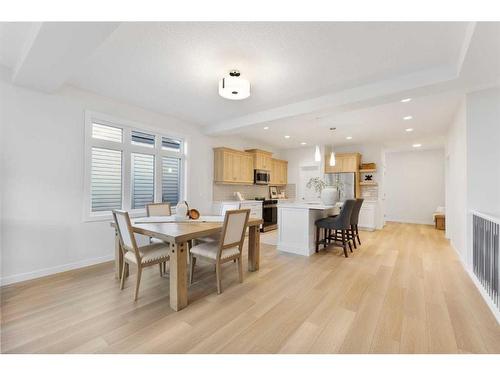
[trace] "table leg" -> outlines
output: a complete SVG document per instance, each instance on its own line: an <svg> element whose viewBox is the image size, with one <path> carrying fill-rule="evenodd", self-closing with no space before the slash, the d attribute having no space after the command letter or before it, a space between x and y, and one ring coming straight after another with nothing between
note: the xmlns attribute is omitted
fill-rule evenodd
<svg viewBox="0 0 500 375"><path fill-rule="evenodd" d="M188 303L187 268L187 256L188 246L186 242L180 243L170 243L170 250L170 306L173 310L178 311L186 307Z"/></svg>
<svg viewBox="0 0 500 375"><path fill-rule="evenodd" d="M248 256L248 270L252 272L252 271L256 271L259 269L260 259L260 233L259 226L249 226L249 233Z"/></svg>

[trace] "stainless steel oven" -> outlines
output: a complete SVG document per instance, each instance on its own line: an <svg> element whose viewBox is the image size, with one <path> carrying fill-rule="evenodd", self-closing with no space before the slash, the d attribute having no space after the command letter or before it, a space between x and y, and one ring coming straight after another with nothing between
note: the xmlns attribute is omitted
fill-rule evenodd
<svg viewBox="0 0 500 375"><path fill-rule="evenodd" d="M254 182L255 184L268 185L270 181L270 172L265 170L256 170L258 169L254 170Z"/></svg>
<svg viewBox="0 0 500 375"><path fill-rule="evenodd" d="M278 212L277 207L278 200L263 200L263 219L262 230L263 232L275 229L277 228L277 216Z"/></svg>

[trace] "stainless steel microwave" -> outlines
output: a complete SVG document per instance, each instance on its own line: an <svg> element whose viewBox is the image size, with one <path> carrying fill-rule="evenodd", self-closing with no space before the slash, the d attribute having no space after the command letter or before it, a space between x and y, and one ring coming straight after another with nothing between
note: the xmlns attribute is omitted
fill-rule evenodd
<svg viewBox="0 0 500 375"><path fill-rule="evenodd" d="M270 173L269 171L261 170L254 170L254 182L255 184L268 185L270 182Z"/></svg>

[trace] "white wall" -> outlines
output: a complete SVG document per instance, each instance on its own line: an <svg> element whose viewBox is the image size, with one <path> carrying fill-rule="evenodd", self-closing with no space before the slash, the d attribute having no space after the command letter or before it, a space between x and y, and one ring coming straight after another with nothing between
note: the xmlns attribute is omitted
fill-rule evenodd
<svg viewBox="0 0 500 375"><path fill-rule="evenodd" d="M467 147L466 124L466 107L464 98L455 114L454 119L448 131L446 145L445 157L446 177L446 237L450 239L451 243L464 259L466 255L467 205Z"/></svg>
<svg viewBox="0 0 500 375"><path fill-rule="evenodd" d="M496 217L500 217L500 87L494 88L471 93L467 95L467 154L468 186L467 193L469 210L475 210L490 214Z"/></svg>
<svg viewBox="0 0 500 375"><path fill-rule="evenodd" d="M113 259L114 237L108 222L82 222L84 174L84 111L91 110L121 119L138 123L167 134L179 135L186 139L188 148L187 165L187 198L192 206L203 212L210 212L212 205L213 155L212 148L214 144L242 148L254 148L256 143L234 137L219 139L203 135L197 127L177 119L87 92L68 87L55 94L47 94L10 85L4 77L0 79L1 127L0 154L1 198L0 244L2 249L1 282L5 284Z"/></svg>
<svg viewBox="0 0 500 375"><path fill-rule="evenodd" d="M386 202L386 220L411 223L426 224L433 224L433 219L432 215L438 206L444 206L445 202L444 165L444 150L416 150L415 151L386 153L386 171L385 180Z"/></svg>

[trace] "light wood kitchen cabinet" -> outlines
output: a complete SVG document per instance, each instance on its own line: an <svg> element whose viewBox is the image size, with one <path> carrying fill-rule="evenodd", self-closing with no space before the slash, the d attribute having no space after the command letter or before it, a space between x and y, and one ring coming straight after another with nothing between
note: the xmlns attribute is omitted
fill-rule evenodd
<svg viewBox="0 0 500 375"><path fill-rule="evenodd" d="M252 155L242 151L222 147L214 149L214 182L218 183L241 184L253 184L253 159Z"/></svg>
<svg viewBox="0 0 500 375"><path fill-rule="evenodd" d="M330 153L327 153L325 160L325 173L337 173L352 172L356 173L359 172L359 167L361 160L361 155L358 153L350 153L336 154L335 156L336 166L329 166L330 158Z"/></svg>
<svg viewBox="0 0 500 375"><path fill-rule="evenodd" d="M254 169L261 170L271 171L272 167L272 153L263 150L255 149L249 149L244 151L252 155L253 159L253 163Z"/></svg>
<svg viewBox="0 0 500 375"><path fill-rule="evenodd" d="M287 185L287 176L288 162L284 160L272 159L271 162L270 181L270 185Z"/></svg>

